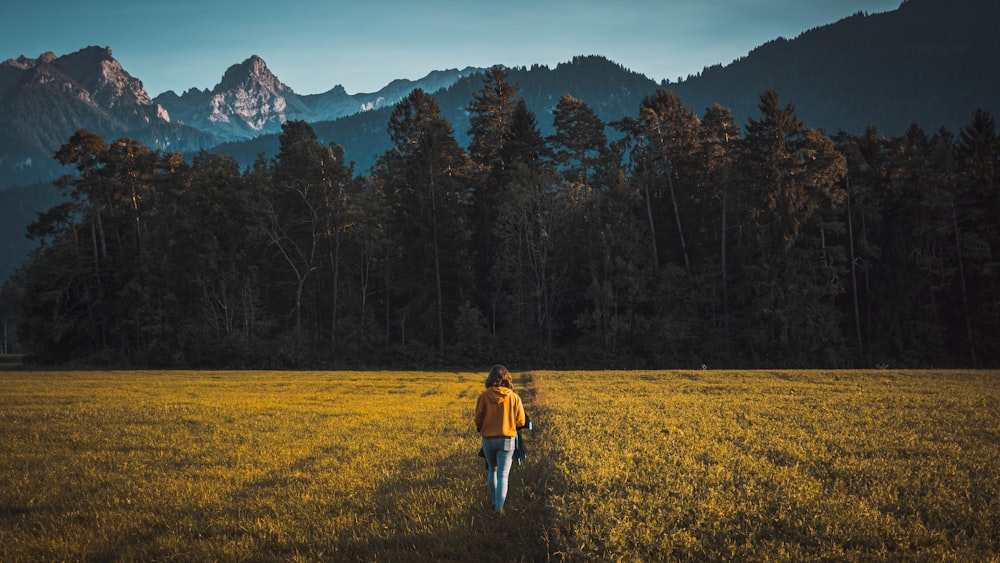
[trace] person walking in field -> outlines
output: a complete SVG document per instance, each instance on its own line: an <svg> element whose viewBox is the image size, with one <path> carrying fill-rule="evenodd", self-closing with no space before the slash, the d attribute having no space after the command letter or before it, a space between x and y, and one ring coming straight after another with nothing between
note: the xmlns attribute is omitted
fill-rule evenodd
<svg viewBox="0 0 1000 563"><path fill-rule="evenodd" d="M494 365L485 382L486 389L479 396L476 405L474 419L476 427L482 438L482 447L487 466L487 484L490 497L493 501L494 512L500 513L505 503L508 489L508 479L514 455L517 428L526 425L526 418L521 398L513 390L512 376L504 365Z"/></svg>

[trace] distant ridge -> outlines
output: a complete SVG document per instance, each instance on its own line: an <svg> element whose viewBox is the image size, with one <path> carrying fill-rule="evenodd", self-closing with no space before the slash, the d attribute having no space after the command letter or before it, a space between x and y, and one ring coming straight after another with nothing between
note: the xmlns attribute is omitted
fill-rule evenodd
<svg viewBox="0 0 1000 563"><path fill-rule="evenodd" d="M61 57L49 52L33 59L23 56L0 63L0 188L51 180L61 172L51 156L77 129L84 128L109 138L131 137L160 150L189 152L212 147L224 142L243 141L279 131L282 123L290 119L325 121L393 105L417 87L434 92L481 70L473 68L436 71L419 80L396 80L376 93L350 95L340 86L325 93L301 96L280 81L256 54L228 68L213 90L190 89L179 96L171 90L151 99L139 79L130 75L113 56L109 47L91 46Z"/></svg>
<svg viewBox="0 0 1000 563"><path fill-rule="evenodd" d="M1000 116L1000 73L990 69L1000 68L1000 3L993 0L906 0L897 10L872 14L860 12L839 21L805 31L794 39L776 38L727 65L714 65L678 83L656 82L601 56L580 56L553 69L538 65L511 69L510 81L520 85L520 94L537 117L544 134L551 131L551 112L562 93L570 93L586 102L606 122L636 113L641 99L659 87L672 90L699 116L715 102L731 110L739 125L758 115L759 94L773 88L785 103L793 103L806 125L831 132L860 133L870 126L887 135L901 134L914 123L932 132L944 127L954 132L967 123L979 107ZM324 141L340 143L362 170L389 146L385 128L389 110L315 122L314 128ZM445 116L453 123L457 139L465 145L468 126L465 110L472 92L482 87L479 78L471 75L436 93ZM272 156L277 149L277 136L263 136L251 141L226 144L218 148L247 164L261 152Z"/></svg>
<svg viewBox="0 0 1000 563"><path fill-rule="evenodd" d="M457 70L436 71L417 81L398 79L377 92L350 95L341 85L321 94L299 95L277 78L258 55L253 55L241 63L229 67L218 84L211 90L191 89L180 95L168 90L153 100L164 107L173 119L214 135L221 142L244 141L261 135L281 132L281 124L289 120L327 121L395 104L415 88L422 88L431 93L447 87L463 77L480 72L481 69L469 68Z"/></svg>
<svg viewBox="0 0 1000 563"><path fill-rule="evenodd" d="M659 87L673 89L698 115L715 102L731 110L740 124L756 114L760 92L773 88L789 103L794 103L807 125L834 131L859 132L870 125L887 134L899 133L915 123L929 130L960 128L978 107L995 114L1000 110L1000 56L1000 3L993 0L904 0L897 10L874 14L861 13L807 31L793 39L776 38L731 63L712 66L678 83L656 82L599 56L580 57L551 69L544 66L511 69L513 77L543 130L550 126L549 113L564 92L586 101L606 122L635 113L641 98ZM391 107L416 87L435 94L461 141L467 127L464 109L483 69L471 68L436 71L419 80L395 80L376 93L349 94L339 85L321 94L299 95L279 80L256 55L228 68L213 90L191 89L179 95L170 90L151 100L140 80L130 75L113 57L110 48L89 47L68 55L43 54L36 59L21 57L0 64L0 187L49 180L59 172L50 155L79 127L110 137L130 136L159 149L188 152L217 146L245 162L248 151L269 146L284 120L298 119L313 123L326 140L343 144L349 156L363 167L385 148L385 116L377 111Z"/></svg>
<svg viewBox="0 0 1000 563"><path fill-rule="evenodd" d="M813 28L792 39L776 38L727 65L715 65L680 83L668 85L699 114L715 102L730 109L740 123L757 114L758 95L768 88L778 91L783 100L795 103L800 116L812 127L858 133L870 125L887 134L900 134L915 123L932 132L942 127L955 131L968 122L978 107L997 115L1000 110L1000 52L1000 3L995 0L904 0L897 10L873 14L858 13L831 24Z"/></svg>

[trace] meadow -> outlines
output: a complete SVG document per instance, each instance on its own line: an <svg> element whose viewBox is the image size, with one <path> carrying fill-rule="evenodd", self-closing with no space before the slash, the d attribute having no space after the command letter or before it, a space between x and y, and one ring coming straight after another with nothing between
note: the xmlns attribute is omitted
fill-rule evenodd
<svg viewBox="0 0 1000 563"><path fill-rule="evenodd" d="M513 470L509 501L500 518L490 512L471 412L486 374L481 372L0 372L0 561L96 560L345 561L477 560L482 561L825 560L1000 561L1000 372L927 371L785 371L535 372L515 374L515 384L536 427L527 435L528 460Z"/></svg>

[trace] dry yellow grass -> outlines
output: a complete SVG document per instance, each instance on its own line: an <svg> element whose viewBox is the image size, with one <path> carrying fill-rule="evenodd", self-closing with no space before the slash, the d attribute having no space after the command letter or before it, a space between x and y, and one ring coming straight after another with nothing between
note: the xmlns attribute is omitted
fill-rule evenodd
<svg viewBox="0 0 1000 563"><path fill-rule="evenodd" d="M536 372L517 379L536 429L529 436L529 460L514 471L507 514L496 520L489 515L471 415L486 373L312 372L31 372L0 372L0 561L69 560L251 560L256 561L543 560L1000 560L1000 374L993 372Z"/></svg>
<svg viewBox="0 0 1000 563"><path fill-rule="evenodd" d="M997 373L929 372L699 372L608 372L569 376L561 373L537 373L538 392L548 397L548 441L562 446L551 456L556 486L550 504L561 551L574 560L871 560L996 561L1000 550L1000 379Z"/></svg>
<svg viewBox="0 0 1000 563"><path fill-rule="evenodd" d="M511 528L495 538L487 530L495 524L485 509L485 492L471 411L485 375L466 373L303 373L299 372L35 373L0 373L0 426L5 452L0 461L0 560L373 560L395 560L415 557L463 559L477 554L479 545L496 548L498 540L516 538L523 514L531 514L524 503L505 525ZM513 553L536 559L537 541L530 540Z"/></svg>

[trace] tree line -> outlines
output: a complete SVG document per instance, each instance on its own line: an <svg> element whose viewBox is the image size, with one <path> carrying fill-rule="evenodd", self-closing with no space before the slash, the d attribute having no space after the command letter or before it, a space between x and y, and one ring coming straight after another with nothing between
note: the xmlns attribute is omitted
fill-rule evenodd
<svg viewBox="0 0 1000 563"><path fill-rule="evenodd" d="M771 89L760 96L759 115L740 127L727 108L714 104L700 116L664 87L643 99L636 115L605 124L586 103L567 94L557 102L547 138L502 67L494 67L469 102L468 148L461 146L433 96L416 89L394 108L386 126L393 146L364 174L345 161L342 146L321 143L307 122L286 122L275 158L260 157L243 171L232 157L202 151L187 161L178 153L155 151L128 137L111 141L80 129L55 155L76 172L57 181L68 198L43 214L27 229L40 246L4 292L16 296L19 341L37 362L180 367L313 367L442 366L492 362L559 367L744 367L997 366L1000 310L997 166L1000 148L993 116L979 110L957 136L944 129L929 135L917 126L891 139L870 128L858 136L810 129Z"/></svg>

